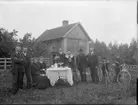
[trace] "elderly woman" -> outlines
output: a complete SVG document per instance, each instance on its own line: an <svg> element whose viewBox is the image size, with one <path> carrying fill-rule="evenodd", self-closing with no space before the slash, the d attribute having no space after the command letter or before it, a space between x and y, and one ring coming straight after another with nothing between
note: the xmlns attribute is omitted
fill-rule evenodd
<svg viewBox="0 0 138 105"><path fill-rule="evenodd" d="M44 63L44 59L41 55L39 62L38 63L40 67L41 72L42 71L45 71L47 66L46 65L45 61Z"/></svg>

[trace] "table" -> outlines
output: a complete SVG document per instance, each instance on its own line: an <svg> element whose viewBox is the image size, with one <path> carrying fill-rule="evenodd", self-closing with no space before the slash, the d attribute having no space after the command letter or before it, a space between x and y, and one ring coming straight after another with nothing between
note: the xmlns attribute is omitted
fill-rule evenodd
<svg viewBox="0 0 138 105"><path fill-rule="evenodd" d="M48 68L46 72L47 77L50 79L50 82L53 87L59 78L66 79L72 87L73 83L73 77L72 73L71 68L65 67L66 68L61 67L57 68L59 67L50 67L52 68Z"/></svg>

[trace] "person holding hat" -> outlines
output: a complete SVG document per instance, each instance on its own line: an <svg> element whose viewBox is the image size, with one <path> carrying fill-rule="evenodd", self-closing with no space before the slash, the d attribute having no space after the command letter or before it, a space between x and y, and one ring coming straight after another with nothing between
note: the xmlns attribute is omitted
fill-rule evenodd
<svg viewBox="0 0 138 105"><path fill-rule="evenodd" d="M86 82L87 81L86 78L86 73L87 61L86 56L81 48L79 51L79 53L76 58L76 64L78 69L80 73L81 79L82 82Z"/></svg>
<svg viewBox="0 0 138 105"><path fill-rule="evenodd" d="M23 89L23 78L25 70L24 69L25 60L24 57L21 52L21 48L20 44L17 44L15 48L15 50L11 55L12 64L11 65L12 67L11 72L13 76L13 81L12 79L13 83L12 90L12 94L16 94L17 93L19 89Z"/></svg>

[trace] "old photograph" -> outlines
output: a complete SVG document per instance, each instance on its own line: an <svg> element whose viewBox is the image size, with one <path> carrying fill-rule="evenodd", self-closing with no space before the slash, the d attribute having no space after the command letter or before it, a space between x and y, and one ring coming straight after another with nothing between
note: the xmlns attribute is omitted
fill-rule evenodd
<svg viewBox="0 0 138 105"><path fill-rule="evenodd" d="M110 104L114 105L121 104L123 105L130 104L136 105L137 87L136 88L138 73L138 15L137 11L138 7L138 0L0 0L0 104L95 104Z"/></svg>

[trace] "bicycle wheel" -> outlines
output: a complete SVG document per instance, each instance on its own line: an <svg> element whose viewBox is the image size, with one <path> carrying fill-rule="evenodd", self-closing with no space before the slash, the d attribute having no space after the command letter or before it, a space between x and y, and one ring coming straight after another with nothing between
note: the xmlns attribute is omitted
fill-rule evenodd
<svg viewBox="0 0 138 105"><path fill-rule="evenodd" d="M127 71L126 70L122 70L122 72L121 70L117 77L117 81L121 86L123 88L128 89L130 85L131 78L131 74Z"/></svg>

